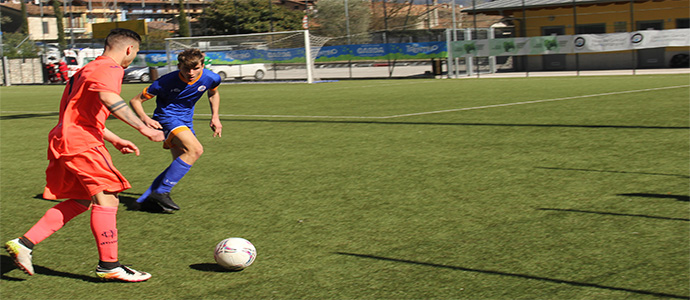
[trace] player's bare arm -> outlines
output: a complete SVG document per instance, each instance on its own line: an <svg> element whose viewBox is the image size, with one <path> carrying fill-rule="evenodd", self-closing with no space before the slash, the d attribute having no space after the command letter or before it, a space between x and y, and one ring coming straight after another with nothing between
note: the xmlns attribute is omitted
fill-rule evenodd
<svg viewBox="0 0 690 300"><path fill-rule="evenodd" d="M146 96L142 92L130 100L130 105L132 109L139 117L143 122L147 126L154 129L162 129L162 127L158 121L154 120L147 115L143 107L143 102L147 101L150 98L144 97Z"/></svg>
<svg viewBox="0 0 690 300"><path fill-rule="evenodd" d="M123 99L118 94L110 92L99 92L100 99L111 112L111 113L124 122L138 130L143 135L147 137L152 141L157 142L163 141L165 137L163 132L149 127L141 121Z"/></svg>
<svg viewBox="0 0 690 300"><path fill-rule="evenodd" d="M216 88L208 91L209 100L211 109L212 117L211 116L210 127L214 132L213 136L221 137L222 131L222 125L220 121L219 115L220 95Z"/></svg>
<svg viewBox="0 0 690 300"><path fill-rule="evenodd" d="M140 155L140 152L137 146L132 142L128 140L123 139L117 135L113 132L105 128L104 131L104 139L112 144L117 149L124 154L135 153L136 157Z"/></svg>

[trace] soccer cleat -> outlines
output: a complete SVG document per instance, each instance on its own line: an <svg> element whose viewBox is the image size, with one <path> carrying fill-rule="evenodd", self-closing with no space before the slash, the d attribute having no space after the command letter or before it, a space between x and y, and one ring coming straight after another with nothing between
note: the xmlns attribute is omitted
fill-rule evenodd
<svg viewBox="0 0 690 300"><path fill-rule="evenodd" d="M19 242L19 238L6 242L5 247L7 251L12 258L16 266L24 272L29 275L34 275L34 269L32 263L32 250L25 246Z"/></svg>
<svg viewBox="0 0 690 300"><path fill-rule="evenodd" d="M181 208L176 204L175 204L171 198L169 193L158 193L152 192L149 197L152 200L163 208L165 212L171 212L174 210L178 210Z"/></svg>
<svg viewBox="0 0 690 300"><path fill-rule="evenodd" d="M117 267L112 269L104 269L99 265L96 270L96 275L100 278L104 280L115 280L129 282L140 282L145 281L151 278L151 274L134 270L123 265Z"/></svg>

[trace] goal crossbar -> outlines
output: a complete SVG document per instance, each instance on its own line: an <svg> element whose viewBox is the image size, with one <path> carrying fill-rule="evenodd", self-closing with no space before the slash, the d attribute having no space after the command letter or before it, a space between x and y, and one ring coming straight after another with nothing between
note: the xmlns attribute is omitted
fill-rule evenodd
<svg viewBox="0 0 690 300"><path fill-rule="evenodd" d="M217 60L213 63L226 64L244 64L259 63L270 64L274 70L274 79L279 79L278 70L291 69L305 69L307 83L314 83L314 63L319 50L330 38L311 36L308 30L289 31L230 35L184 37L166 38L166 53L168 65L172 64L175 59L174 55L180 51L189 48L198 48L207 53L207 59L212 58Z"/></svg>

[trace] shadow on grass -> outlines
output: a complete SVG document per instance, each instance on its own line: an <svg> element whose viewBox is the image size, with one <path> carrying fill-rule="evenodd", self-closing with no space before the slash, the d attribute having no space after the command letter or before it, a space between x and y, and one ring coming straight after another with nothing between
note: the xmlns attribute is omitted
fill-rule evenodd
<svg viewBox="0 0 690 300"><path fill-rule="evenodd" d="M162 207L150 201L145 201L142 203L137 203L136 200L142 195L140 194L125 192L119 193L120 203L126 207L128 211L138 211L157 214L172 214L169 212L164 211Z"/></svg>
<svg viewBox="0 0 690 300"><path fill-rule="evenodd" d="M591 211L581 210L569 209L547 208L538 208L538 210L549 211L569 212L582 213L594 214L605 215L615 216L632 217L637 217L655 219L667 220L680 221L690 222L690 219L686 218L677 218L667 217L655 216L636 214L627 214L607 212Z"/></svg>
<svg viewBox="0 0 690 300"><path fill-rule="evenodd" d="M49 112L47 113L30 113L20 114L10 115L0 116L0 120L25 119L26 118L46 117L51 116L57 116L60 114L57 112Z"/></svg>
<svg viewBox="0 0 690 300"><path fill-rule="evenodd" d="M335 252L335 254L362 258L373 259L392 262L403 263L432 267L449 269L467 272L472 272L493 275L503 276L548 282L560 284L566 284L574 286L595 288L618 291L626 292L643 295L649 295L658 297L662 297L678 299L688 299L688 296L677 295L650 291L624 288L607 286L591 283L580 282L568 280L549 278L523 274L488 270L476 269L442 264L430 263L408 260L371 255L342 252Z"/></svg>
<svg viewBox="0 0 690 300"><path fill-rule="evenodd" d="M630 217L636 217L654 219L664 220L679 221L690 222L690 218L680 218L657 216L638 214L629 214L609 212L596 211L582 210L572 209L550 208L539 208L536 210L549 211L568 212L593 214L613 216ZM642 197L649 198L670 199L674 199L677 201L686 202L690 202L690 197L683 195L661 194L637 193L628 193L624 194L617 194L617 196Z"/></svg>
<svg viewBox="0 0 690 300"><path fill-rule="evenodd" d="M138 203L136 201L141 194L130 193L126 192L121 192L119 195L120 203L124 205L128 211L139 211L151 213L164 214L171 214L168 212L166 212L158 205L150 202ZM43 194L37 194L32 198L57 203L64 201L62 200L51 200L43 198Z"/></svg>
<svg viewBox="0 0 690 300"><path fill-rule="evenodd" d="M627 193L625 194L618 194L618 196L623 196L640 197L651 198L670 199L674 199L678 201L686 202L690 202L690 196L684 195L661 194L637 193Z"/></svg>
<svg viewBox="0 0 690 300"><path fill-rule="evenodd" d="M51 202L55 202L58 203L63 201L61 200L52 200L43 198L43 194L41 193L42 194L38 194L33 197L34 199L38 199Z"/></svg>
<svg viewBox="0 0 690 300"><path fill-rule="evenodd" d="M325 123L348 124L364 124L387 125L423 125L446 126L496 126L519 127L553 127L576 128L610 128L633 129L681 129L686 130L690 128L685 126L652 126L630 125L584 125L562 124L530 124L476 123L431 122L401 122L379 121L332 120L323 120L329 117L325 117L321 119L308 120L282 119L284 120L265 119L242 119L224 118L220 120L231 122L267 122L290 123ZM59 112L50 112L48 113L31 113L0 116L0 120L5 120L29 118L52 116L58 116ZM211 119L203 116L199 116L195 119L202 120L209 120ZM111 115L109 118L114 119L115 117ZM337 117L330 117L333 119L337 119Z"/></svg>
<svg viewBox="0 0 690 300"><path fill-rule="evenodd" d="M120 198L120 203L122 204L129 210L145 212L155 214L171 214L163 210L163 208L156 204L147 201L143 203L137 203L137 200L141 194L137 194L124 192L120 192L119 196ZM57 202L61 202L64 200L51 200L43 198L43 194L36 194L33 199L39 199L44 201Z"/></svg>
<svg viewBox="0 0 690 300"><path fill-rule="evenodd" d="M88 282L104 282L98 278L65 272L57 271L44 267L34 264L34 268L35 274L32 276L40 275L44 275L53 276L76 279ZM14 265L12 258L7 255L0 255L0 266L2 275L0 279L2 280L15 281L23 281L27 279L22 279L8 276L5 274L13 270L17 270L17 272L24 273L20 270Z"/></svg>
<svg viewBox="0 0 690 300"><path fill-rule="evenodd" d="M310 120L298 120L286 118L282 120L268 119L242 119L222 118L221 120L229 122L264 122L287 123L316 123L339 124L362 124L385 125L421 125L444 126L490 126L513 127L532 127L577 128L602 128L625 129L674 129L685 130L690 129L688 126L652 126L630 125L587 125L565 124L529 124L499 123L466 123L444 122L402 122L380 121L346 120L338 120L337 117L330 117L335 120L323 120L326 118ZM210 118L203 116L199 116L196 120L210 120Z"/></svg>
<svg viewBox="0 0 690 300"><path fill-rule="evenodd" d="M209 263L202 263L200 264L196 264L190 265L190 269L191 268L195 270L207 272L228 273L234 273L243 271L241 270L229 270L224 268L217 264Z"/></svg>
<svg viewBox="0 0 690 300"><path fill-rule="evenodd" d="M6 274L11 271L15 269L19 270L18 269L14 264L13 260L7 255L1 255L0 258L0 280L13 281L24 281L25 279L7 276Z"/></svg>
<svg viewBox="0 0 690 300"><path fill-rule="evenodd" d="M541 169L554 170L577 171L592 172L611 173L634 174L648 175L663 176L667 176L685 178L690 178L690 176L686 175L676 174L654 173L644 172L634 172L622 171L600 170L587 169L569 168L565 168L545 167L536 167L534 168Z"/></svg>

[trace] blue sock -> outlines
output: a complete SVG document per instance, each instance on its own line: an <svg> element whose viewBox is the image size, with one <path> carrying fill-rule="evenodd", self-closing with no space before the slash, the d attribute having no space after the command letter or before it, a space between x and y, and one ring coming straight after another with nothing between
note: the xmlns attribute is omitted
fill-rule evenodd
<svg viewBox="0 0 690 300"><path fill-rule="evenodd" d="M136 201L138 203L143 203L151 193L153 191L154 187L156 187L161 184L160 183L164 175L168 170L170 168L166 168L162 173L158 175L151 185Z"/></svg>
<svg viewBox="0 0 690 300"><path fill-rule="evenodd" d="M153 191L157 193L169 193L174 186L184 177L186 173L190 170L191 166L178 157L170 165L167 170L164 174L160 183L157 187L154 187Z"/></svg>

